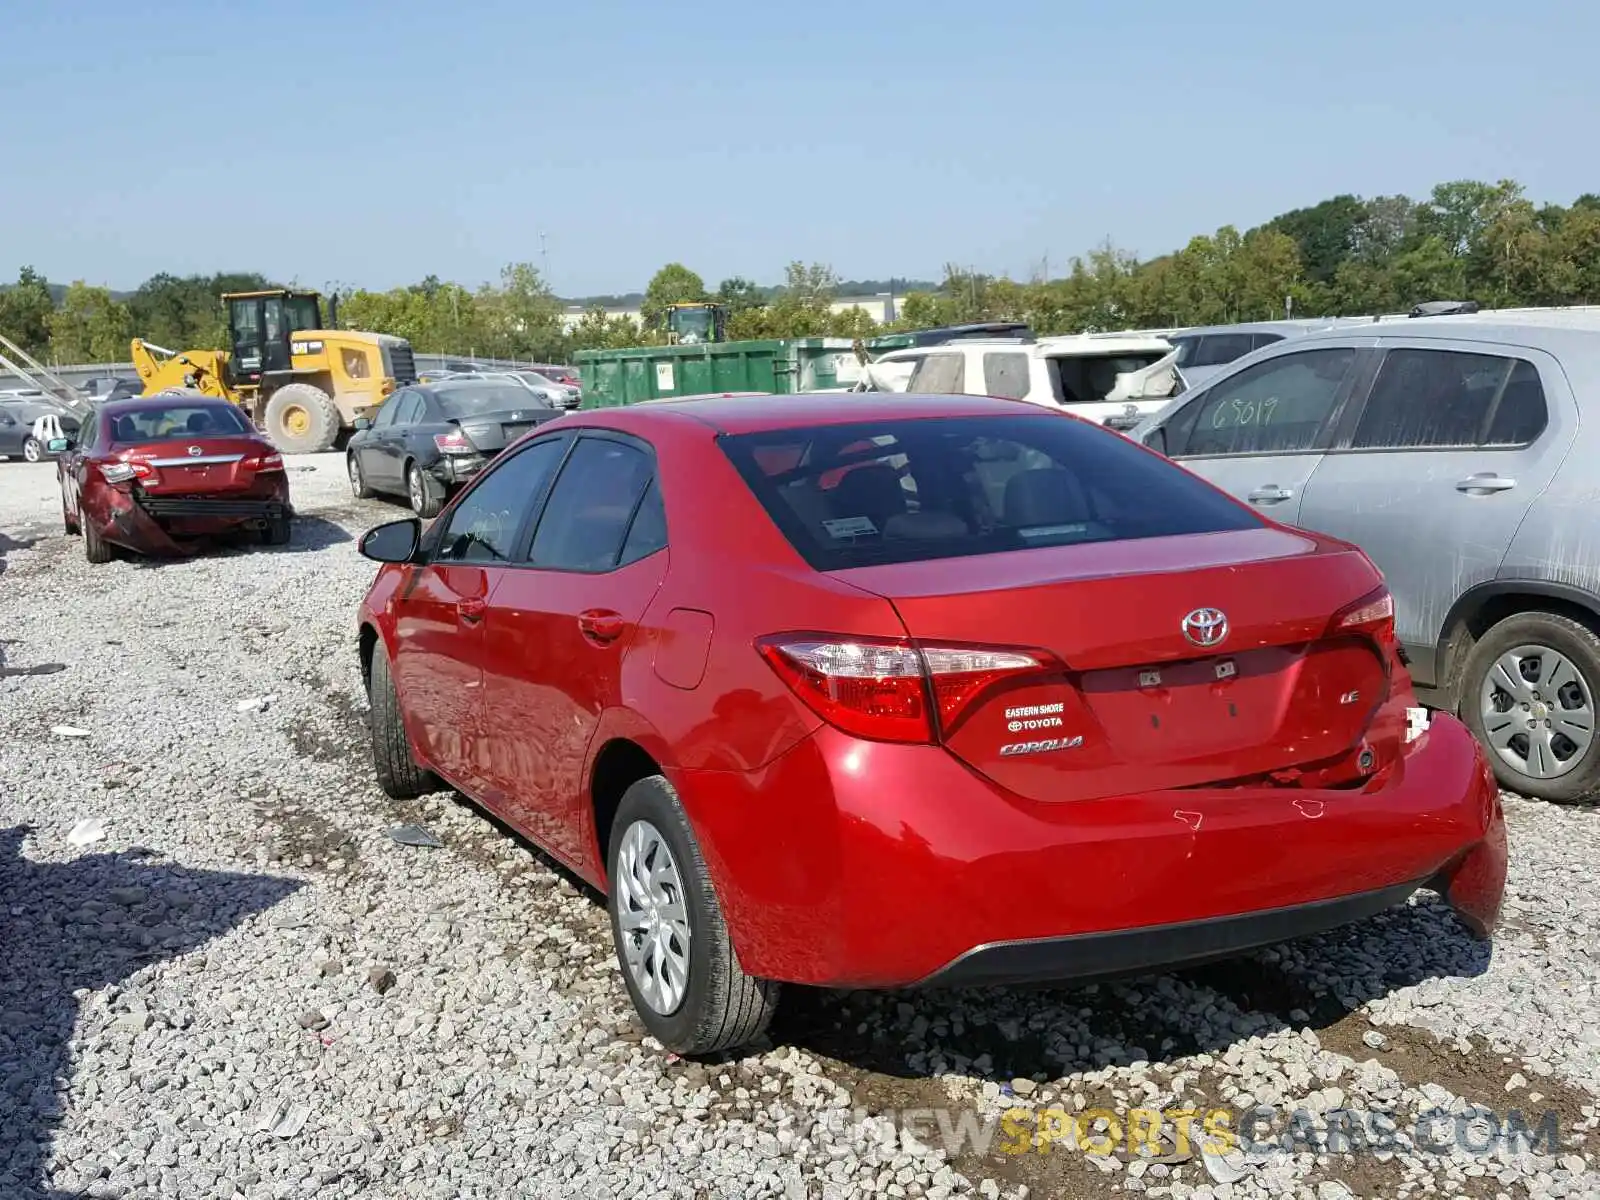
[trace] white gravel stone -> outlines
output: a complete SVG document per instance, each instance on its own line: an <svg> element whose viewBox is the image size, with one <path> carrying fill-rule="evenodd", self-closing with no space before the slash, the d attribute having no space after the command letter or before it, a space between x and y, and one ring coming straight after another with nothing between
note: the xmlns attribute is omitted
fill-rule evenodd
<svg viewBox="0 0 1600 1200"><path fill-rule="evenodd" d="M1454 1059L1494 1067L1494 1093L1530 1110L1525 1080L1593 1091L1600 1074L1600 924L1589 881L1600 856L1600 813L1507 799L1513 858L1504 925L1490 957L1432 895L1352 928L1193 973L1068 990L816 997L795 1043L709 1066L670 1059L638 1032L614 969L604 911L470 808L445 795L393 804L372 783L351 619L374 568L354 552L354 535L403 509L349 499L340 455L289 459L299 520L292 545L163 564L86 564L79 541L61 535L53 465L0 464L0 650L8 664L66 663L57 674L0 674L0 1130L0 1196L37 1196L49 1189L103 1197L379 1197L1018 1196L983 1156L946 1155L935 1124L901 1137L883 1111L949 1105L949 1119L1107 1103L1259 1104L1327 1112L1465 1110L1449 1079L1419 1075L1405 1045L1436 1030ZM1212 1182L1200 1163L1144 1165L1062 1150L1034 1162L1077 1175L1080 1194L1132 1183L1156 1195L1347 1197L1342 1154L1299 1147L1253 1155L1234 1183ZM1416 1147L1405 1126L1388 1163L1414 1194L1491 1176L1507 1194L1587 1195L1595 1161L1586 1145L1481 1156ZM432 831L442 850L397 845L388 831L406 824ZM101 822L102 839L75 846L67 836L86 819ZM1291 994L1263 1000L1258 977ZM906 1066L877 1071L884 1052Z"/></svg>

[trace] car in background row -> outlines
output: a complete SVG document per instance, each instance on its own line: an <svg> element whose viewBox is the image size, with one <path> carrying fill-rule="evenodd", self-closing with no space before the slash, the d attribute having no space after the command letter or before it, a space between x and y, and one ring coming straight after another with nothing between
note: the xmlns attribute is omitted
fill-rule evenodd
<svg viewBox="0 0 1600 1200"><path fill-rule="evenodd" d="M0 398L0 455L30 462L38 462L49 456L48 439L42 440L33 433L39 417L55 417L61 431L71 437L76 436L81 420L64 406L54 403L39 392L34 398Z"/></svg>
<svg viewBox="0 0 1600 1200"><path fill-rule="evenodd" d="M144 390L144 381L136 376L130 377L107 376L89 379L79 389L85 397L92 401L107 401L135 397L141 395Z"/></svg>
<svg viewBox="0 0 1600 1200"><path fill-rule="evenodd" d="M875 375L888 364L908 360L916 362L904 390L921 394L978 394L1022 400L1054 408L1122 431L1162 407L1179 387L1175 350L1164 337L1140 334L1085 334L1038 339L969 339L933 347L889 352L871 364Z"/></svg>
<svg viewBox="0 0 1600 1200"><path fill-rule="evenodd" d="M513 382L523 387L540 402L555 408L566 410L578 408L581 403L581 393L578 389L561 384L538 372L527 370L519 370L496 373L485 373L476 378Z"/></svg>
<svg viewBox="0 0 1600 1200"><path fill-rule="evenodd" d="M1425 700L1462 717L1488 748L1500 782L1518 792L1553 801L1581 801L1600 797L1600 741L1595 728L1600 675L1600 524L1592 504L1600 425L1584 416L1588 398L1600 393L1600 319L1537 318L1497 324L1493 317L1458 315L1334 329L1278 343L1241 361L1131 435L1278 521L1352 541L1373 557L1395 597L1398 635Z"/></svg>
<svg viewBox="0 0 1600 1200"><path fill-rule="evenodd" d="M347 469L353 494L360 499L383 493L406 497L419 517L433 518L453 492L476 475L492 458L523 433L560 415L560 411L537 400L522 384L488 376L463 376L400 388L381 405L373 419L359 418L347 447Z"/></svg>
<svg viewBox="0 0 1600 1200"><path fill-rule="evenodd" d="M826 987L985 986L1147 972L1234 954L1358 920L1436 888L1478 937L1495 926L1506 875L1506 837L1499 796L1477 743L1448 715L1419 730L1410 682L1395 650L1390 599L1371 560L1347 543L1282 527L1120 434L1018 401L959 396L805 394L661 401L567 415L497 457L426 530L413 518L369 530L359 549L382 564L359 611L355 646L369 694L375 776L391 797L455 786L606 893L622 979L648 1033L680 1055L728 1050L762 1035L786 982Z"/></svg>
<svg viewBox="0 0 1600 1200"><path fill-rule="evenodd" d="M118 548L147 555L192 553L212 538L250 532L270 546L289 543L293 513L282 455L250 423L237 405L193 391L170 391L149 397L101 403L92 410L77 435L53 440L48 448L56 456L64 526L68 534L81 534L87 559L94 564L108 562Z"/></svg>

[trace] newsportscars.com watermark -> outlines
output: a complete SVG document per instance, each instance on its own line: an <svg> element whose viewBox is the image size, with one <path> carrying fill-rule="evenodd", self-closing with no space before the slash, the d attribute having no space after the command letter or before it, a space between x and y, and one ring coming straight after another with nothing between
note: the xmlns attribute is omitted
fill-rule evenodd
<svg viewBox="0 0 1600 1200"><path fill-rule="evenodd" d="M871 1113L864 1109L832 1110L821 1117L813 1134L856 1145L895 1149L911 1142L942 1147L948 1154L1040 1154L1063 1150L1100 1156L1155 1157L1244 1154L1252 1158L1309 1151L1336 1155L1394 1152L1480 1156L1528 1152L1559 1153L1562 1146L1557 1112L1511 1110L1502 1116L1482 1107L1459 1113L1436 1109L1411 1118L1390 1111L1341 1109L1315 1113L1305 1109L1286 1110L1263 1107L1244 1110L1174 1106L1117 1110L1014 1107L996 1115L948 1108L910 1109Z"/></svg>

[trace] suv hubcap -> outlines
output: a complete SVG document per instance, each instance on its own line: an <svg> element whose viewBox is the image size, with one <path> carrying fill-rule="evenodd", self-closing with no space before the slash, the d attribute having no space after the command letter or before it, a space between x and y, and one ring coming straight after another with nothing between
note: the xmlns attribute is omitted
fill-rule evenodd
<svg viewBox="0 0 1600 1200"><path fill-rule="evenodd" d="M668 846L658 830L646 820L631 824L619 849L615 886L626 968L640 996L657 1013L668 1016L682 1004L687 989L691 938L681 875Z"/></svg>
<svg viewBox="0 0 1600 1200"><path fill-rule="evenodd" d="M1493 664L1480 691L1480 712L1490 747L1510 767L1534 779L1555 779L1576 768L1594 741L1594 705L1590 686L1569 658L1548 647L1523 644L1505 653Z"/></svg>

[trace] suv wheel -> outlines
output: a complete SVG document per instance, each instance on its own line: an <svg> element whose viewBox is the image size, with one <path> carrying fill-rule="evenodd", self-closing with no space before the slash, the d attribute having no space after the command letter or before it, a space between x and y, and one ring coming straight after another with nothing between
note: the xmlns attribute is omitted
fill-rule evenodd
<svg viewBox="0 0 1600 1200"><path fill-rule="evenodd" d="M747 1045L765 1032L775 1011L780 984L747 976L738 963L698 845L672 786L661 776L638 780L624 794L613 825L608 856L609 904L616 952L627 989L644 1027L668 1049L683 1055L703 1055Z"/></svg>
<svg viewBox="0 0 1600 1200"><path fill-rule="evenodd" d="M1596 696L1600 689L1600 637L1584 625L1560 614L1529 612L1512 616L1493 626L1473 648L1462 680L1459 705L1466 722L1484 746L1499 782L1508 789L1551 802L1584 801L1600 794L1600 740L1595 731Z"/></svg>

